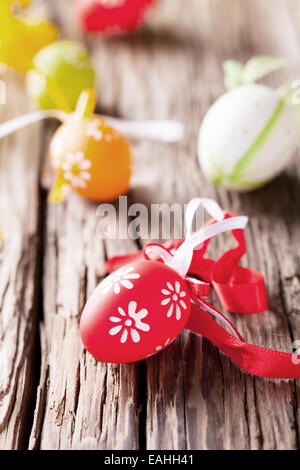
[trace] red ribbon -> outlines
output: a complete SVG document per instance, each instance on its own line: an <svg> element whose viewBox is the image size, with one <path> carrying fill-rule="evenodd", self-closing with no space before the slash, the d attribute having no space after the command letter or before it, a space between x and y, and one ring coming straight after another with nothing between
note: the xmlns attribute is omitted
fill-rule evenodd
<svg viewBox="0 0 300 470"><path fill-rule="evenodd" d="M200 249L195 250L193 258L186 281L189 286L193 303L190 318L185 328L204 337L210 341L229 357L244 371L253 375L269 378L290 379L300 378L300 359L298 360L296 355L268 349L247 343L225 316L201 297L208 297L210 286L213 286L222 305L225 309L233 313L250 314L262 312L268 309L268 303L264 277L261 272L242 267L238 264L246 252L246 244L244 231L239 229L231 232L237 243L236 247L226 252L217 260L210 259L205 257L210 240L206 241ZM114 257L108 260L105 266L105 272L110 273L126 264L145 258L149 259L145 248L141 251ZM170 241L162 246L171 254L181 245L182 241ZM227 324L232 333L230 333L220 325L209 315L207 311ZM234 217L236 215L224 211L224 218ZM213 225L217 220L211 219L205 226Z"/></svg>
<svg viewBox="0 0 300 470"><path fill-rule="evenodd" d="M250 374L266 378L289 379L295 379L300 378L300 360L296 355L268 349L247 343L244 340L238 339L229 333L211 318L206 312L195 305L192 305L192 311L188 322L186 326L187 329L204 337L210 341L223 352L244 371Z"/></svg>

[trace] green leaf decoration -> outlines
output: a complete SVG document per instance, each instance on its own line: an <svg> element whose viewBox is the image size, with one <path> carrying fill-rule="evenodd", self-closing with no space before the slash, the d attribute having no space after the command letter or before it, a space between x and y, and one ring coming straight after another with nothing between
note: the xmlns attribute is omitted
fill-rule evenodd
<svg viewBox="0 0 300 470"><path fill-rule="evenodd" d="M286 105L292 107L295 114L299 129L300 130L300 79L295 79L283 84L277 91L278 94L282 101L284 101Z"/></svg>
<svg viewBox="0 0 300 470"><path fill-rule="evenodd" d="M242 78L243 84L249 84L254 83L258 80L273 72L274 72L283 68L287 65L287 60L283 58L267 56L257 56L249 60L245 66L243 71Z"/></svg>
<svg viewBox="0 0 300 470"><path fill-rule="evenodd" d="M238 86L242 85L242 76L243 70L244 68L242 63L238 61L234 60L228 60L223 63L223 67L225 76L224 81L225 89L230 90L237 87Z"/></svg>
<svg viewBox="0 0 300 470"><path fill-rule="evenodd" d="M279 57L263 56L257 56L248 61L244 67L241 62L234 60L226 60L223 65L225 76L224 84L227 90L230 90L238 86L251 84L271 73L283 68L287 65L287 60Z"/></svg>
<svg viewBox="0 0 300 470"><path fill-rule="evenodd" d="M291 80L285 83L277 90L277 94L284 100L287 105L294 106L299 106L300 104L300 80L298 79L294 79L296 80Z"/></svg>
<svg viewBox="0 0 300 470"><path fill-rule="evenodd" d="M59 203L63 202L66 196L66 195L70 188L69 184L66 182L64 178L62 173L58 174L49 195L49 202L54 203Z"/></svg>

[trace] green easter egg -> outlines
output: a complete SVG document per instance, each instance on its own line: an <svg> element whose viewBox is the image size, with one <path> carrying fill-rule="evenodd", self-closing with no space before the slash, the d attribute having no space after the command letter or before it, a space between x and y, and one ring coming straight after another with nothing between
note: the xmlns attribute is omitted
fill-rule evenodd
<svg viewBox="0 0 300 470"><path fill-rule="evenodd" d="M56 85L61 91L72 109L75 109L76 104L81 91L85 88L94 88L95 84L95 75L90 58L86 50L82 45L72 41L61 40L53 43L39 51L34 58L34 68L27 73L26 78L26 88L29 95L37 104L41 109L51 109L56 107L48 92L43 74L47 75Z"/></svg>

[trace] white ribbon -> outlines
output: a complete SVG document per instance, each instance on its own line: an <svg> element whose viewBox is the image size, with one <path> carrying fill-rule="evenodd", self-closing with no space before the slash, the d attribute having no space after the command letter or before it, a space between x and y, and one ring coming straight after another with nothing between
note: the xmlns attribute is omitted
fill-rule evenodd
<svg viewBox="0 0 300 470"><path fill-rule="evenodd" d="M174 253L174 256L166 249L158 245L150 245L146 248L146 252L149 257L153 253L159 256L166 265L177 271L180 276L185 277L189 270L195 249L204 242L219 234L238 229L244 229L248 222L248 217L242 216L224 219L224 212L214 200L205 198L195 198L189 204L186 211L186 226L187 236L185 240ZM201 206L218 222L210 226L200 229L197 233L192 233L192 228L193 220L197 212ZM231 323L219 312L201 299L192 300L199 306L224 323L232 334L238 339L243 341L243 339Z"/></svg>
<svg viewBox="0 0 300 470"><path fill-rule="evenodd" d="M182 276L184 277L187 273L190 267L193 257L194 249L206 241L222 233L238 229L244 229L248 222L248 217L240 216L220 221L210 226L203 229L186 239L180 247L176 250L170 266Z"/></svg>
<svg viewBox="0 0 300 470"><path fill-rule="evenodd" d="M201 308L209 313L216 318L221 322L226 325L232 335L236 337L239 341L244 341L243 337L239 334L238 330L234 327L228 319L212 306L203 301L200 297L193 299L193 302Z"/></svg>
<svg viewBox="0 0 300 470"><path fill-rule="evenodd" d="M154 254L154 255L159 257L167 266L171 266L173 258L173 257L167 249L162 246L158 245L151 245L151 244L145 247L145 253L151 260L151 255Z"/></svg>
<svg viewBox="0 0 300 470"><path fill-rule="evenodd" d="M193 221L195 216L197 212L200 207L204 208L215 220L219 221L223 220L224 216L224 212L217 203L217 202L211 199L205 198L196 198L191 200L187 207L186 212L186 238L190 238L193 233L192 228Z"/></svg>
<svg viewBox="0 0 300 470"><path fill-rule="evenodd" d="M224 219L224 215L223 211L218 204L214 200L205 198L194 198L189 204L186 211L186 218L187 238L180 247L176 250L170 266L182 276L186 275L190 267L192 261L194 250L207 240L208 240L222 233L238 229L244 229L248 222L248 218L243 216ZM192 235L192 224L199 207L203 207L214 219L219 220L215 224L201 229Z"/></svg>
<svg viewBox="0 0 300 470"><path fill-rule="evenodd" d="M200 198L196 198L191 201L188 206L186 212L186 225L188 236L175 252L173 257L164 249L156 245L148 247L158 255L159 255L166 265L177 271L180 276L185 277L189 270L193 258L194 250L207 240L208 240L222 233L238 229L244 229L248 222L248 217L242 216L233 217L228 219L224 219L224 215L222 210L218 204L212 199ZM201 206L214 218L219 221L212 225L201 229L193 235L191 230L194 217Z"/></svg>
<svg viewBox="0 0 300 470"><path fill-rule="evenodd" d="M102 117L112 126L114 127L128 138L140 139L167 143L181 141L184 135L184 127L182 123L175 121L166 120L156 121L132 121L115 118L103 115ZM59 110L49 110L33 112L11 120L0 125L0 139L29 125L48 118L53 118L63 122L68 118L69 114Z"/></svg>
<svg viewBox="0 0 300 470"><path fill-rule="evenodd" d="M44 111L39 111L24 115L1 124L0 125L0 139L25 127L36 122L38 122L45 119L52 118L56 119L63 122L68 118L68 114L62 111L58 110L46 110Z"/></svg>
<svg viewBox="0 0 300 470"><path fill-rule="evenodd" d="M103 116L107 121L109 123L127 137L129 138L147 140L152 141L169 143L182 141L184 135L184 125L178 121L168 120L151 120L145 121L141 120L131 121L114 118L107 116Z"/></svg>

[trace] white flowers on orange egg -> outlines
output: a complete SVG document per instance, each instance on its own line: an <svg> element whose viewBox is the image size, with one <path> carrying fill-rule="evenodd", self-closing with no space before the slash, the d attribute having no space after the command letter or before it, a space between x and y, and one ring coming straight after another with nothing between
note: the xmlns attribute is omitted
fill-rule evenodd
<svg viewBox="0 0 300 470"><path fill-rule="evenodd" d="M298 144L299 130L299 122L297 118L297 111L288 98L288 94L284 94L270 87L256 84L255 81L276 70L281 68L286 64L284 59L268 57L255 57L244 66L238 61L228 61L224 62L225 78L225 86L229 91L219 98L208 111L203 121L200 131L198 145L198 154L201 167L205 177L217 185L221 185L230 190L246 191L258 188L269 182L285 169L294 155Z"/></svg>

